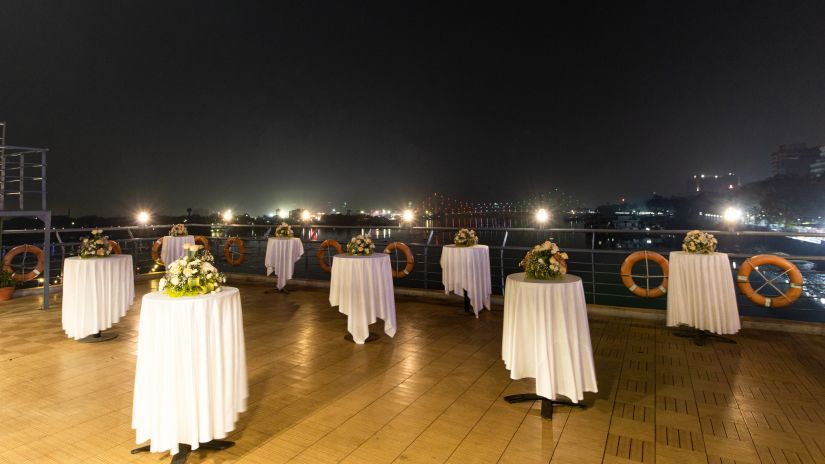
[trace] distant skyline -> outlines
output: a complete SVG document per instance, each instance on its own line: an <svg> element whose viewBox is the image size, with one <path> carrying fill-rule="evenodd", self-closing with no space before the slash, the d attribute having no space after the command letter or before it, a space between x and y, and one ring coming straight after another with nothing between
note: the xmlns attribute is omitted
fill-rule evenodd
<svg viewBox="0 0 825 464"><path fill-rule="evenodd" d="M745 183L770 176L770 154L781 144L799 142L814 145L825 144L825 27L825 2L647 2L592 4L507 3L488 9L476 3L414 2L182 2L85 0L80 2L3 0L3 16L12 27L0 28L0 59L5 67L0 83L0 121L8 122L8 144L50 148L49 203L55 214L128 214L141 208L169 214L185 213L187 207L267 213L277 208L324 207L330 200L394 208L433 192L475 200L515 200L557 187L590 205L645 198L653 193L678 194L692 174L736 172Z"/></svg>

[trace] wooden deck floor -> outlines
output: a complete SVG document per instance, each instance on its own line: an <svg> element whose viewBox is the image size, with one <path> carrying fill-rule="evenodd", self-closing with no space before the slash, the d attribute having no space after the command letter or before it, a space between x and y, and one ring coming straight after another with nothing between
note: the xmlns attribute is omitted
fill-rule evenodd
<svg viewBox="0 0 825 464"><path fill-rule="evenodd" d="M511 381L500 358L501 311L484 312L479 320L461 315L459 299L454 305L398 299L398 335L359 347L344 340L347 319L329 306L324 290L300 289L291 294L264 294L262 285L241 285L251 400L232 438L238 445L223 452L193 452L190 463L470 463L718 462L825 462L825 337L743 330L736 345L712 344L701 348L671 334L662 322L595 316L590 322L600 393L588 395L586 410L558 407L553 422L541 419L537 403L507 404L501 396L533 390L533 380ZM0 463L168 463L168 454L129 454L136 444L130 427L139 302L113 330L121 335L115 341L85 345L67 339L61 329L59 301L50 312L36 311L37 297L24 297L0 306ZM149 290L148 282L137 285L138 295Z"/></svg>

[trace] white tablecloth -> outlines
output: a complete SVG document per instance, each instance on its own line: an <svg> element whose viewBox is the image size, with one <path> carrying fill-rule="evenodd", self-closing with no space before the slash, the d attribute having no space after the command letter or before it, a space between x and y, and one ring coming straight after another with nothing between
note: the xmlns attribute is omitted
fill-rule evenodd
<svg viewBox="0 0 825 464"><path fill-rule="evenodd" d="M123 317L129 309L134 299L134 281L132 255L112 255L105 258L87 258L73 257L65 259L63 267L62 316L62 327L69 337L77 339L83 338L109 328Z"/></svg>
<svg viewBox="0 0 825 464"><path fill-rule="evenodd" d="M682 324L719 334L735 334L741 328L730 261L726 253L714 253L709 255L680 252L671 252L669 260L669 286L667 294L667 326L674 326Z"/></svg>
<svg viewBox="0 0 825 464"><path fill-rule="evenodd" d="M173 298L157 291L143 296L140 318L132 422L138 444L151 440L151 451L178 453L178 443L190 444L194 450L202 443L223 438L234 429L239 413L246 410L248 391L241 303L238 288L224 287L220 293L191 297Z"/></svg>
<svg viewBox="0 0 825 464"><path fill-rule="evenodd" d="M582 281L579 277L567 274L563 280L528 280L523 272L507 276L504 309L502 351L502 357L512 379L531 377L536 379L536 394L549 399L556 399L556 395L563 395L576 402L583 400L583 391L598 392Z"/></svg>
<svg viewBox="0 0 825 464"><path fill-rule="evenodd" d="M163 263L167 265L185 256L186 252L183 248L183 244L195 244L194 236L190 235L180 236L176 237L170 236L165 236L162 238L161 259Z"/></svg>
<svg viewBox="0 0 825 464"><path fill-rule="evenodd" d="M476 317L483 308L490 309L490 297L492 292L490 268L489 247L485 245L477 245L470 247L457 247L453 245L444 245L440 262L442 269L442 280L446 294L453 293L460 296L466 290Z"/></svg>
<svg viewBox="0 0 825 464"><path fill-rule="evenodd" d="M267 275L274 273L278 276L277 289L283 289L288 280L292 278L294 270L294 265L301 257L304 253L304 249L300 238L295 237L291 238L284 238L270 237L267 242L265 258L265 264L267 271Z"/></svg>
<svg viewBox="0 0 825 464"><path fill-rule="evenodd" d="M333 256L329 299L331 306L339 306L339 311L348 316L348 330L356 343L363 344L369 335L369 324L375 323L378 318L384 320L384 332L392 338L397 330L396 320L393 283L391 273L391 264L389 254L377 253L369 256L350 256L343 253Z"/></svg>

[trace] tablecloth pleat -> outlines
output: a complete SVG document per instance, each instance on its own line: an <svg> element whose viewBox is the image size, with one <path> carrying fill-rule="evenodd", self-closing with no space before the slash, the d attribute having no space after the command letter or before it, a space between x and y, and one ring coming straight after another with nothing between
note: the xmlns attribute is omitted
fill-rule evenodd
<svg viewBox="0 0 825 464"><path fill-rule="evenodd" d="M225 286L220 293L195 297L173 298L157 292L144 295L139 328L137 365L135 383L132 426L136 431L136 442L141 443L151 439L151 451L178 453L178 443L188 444L196 450L200 443L223 438L234 429L240 412L246 411L248 392L241 304L238 289Z"/></svg>
<svg viewBox="0 0 825 464"><path fill-rule="evenodd" d="M720 334L735 334L741 328L735 291L729 257L724 253L714 253L709 255L680 252L671 252L669 262L669 284L667 296L667 326L674 326L682 324Z"/></svg>
<svg viewBox="0 0 825 464"><path fill-rule="evenodd" d="M392 338L397 330L393 287L390 258L384 253L362 257L358 256L336 255L333 259L329 299L331 306L339 306L339 311L348 316L348 330L356 343L363 344L369 335L369 325L380 319L384 320L384 332Z"/></svg>
<svg viewBox="0 0 825 464"><path fill-rule="evenodd" d="M184 236L165 236L162 238L161 259L167 265L185 256L186 252L183 248L183 244L195 244L194 236L190 235Z"/></svg>
<svg viewBox="0 0 825 464"><path fill-rule="evenodd" d="M110 328L126 314L134 300L134 274L131 255L113 255L103 258L84 258L74 257L65 259L63 268L62 325L67 335L75 339L80 339Z"/></svg>
<svg viewBox="0 0 825 464"><path fill-rule="evenodd" d="M490 309L490 298L492 291L489 252L489 247L485 245L477 245L470 247L457 247L453 245L443 246L440 262L442 270L442 282L445 288L445 294L454 293L461 296L466 289L472 307L477 317L480 311L484 308Z"/></svg>
<svg viewBox="0 0 825 464"><path fill-rule="evenodd" d="M267 246L265 258L265 264L267 271L267 275L276 274L278 278L277 285L277 289L283 289L286 285L288 280L292 278L295 264L301 257L304 253L304 249L301 240L296 237L286 239L270 237L267 242Z"/></svg>
<svg viewBox="0 0 825 464"><path fill-rule="evenodd" d="M533 281L526 279L524 273L509 275L506 284L502 347L502 358L513 379L532 377L536 379L536 394L554 400L558 394L577 402L583 400L583 392L598 392L582 282L578 277L567 275L563 281Z"/></svg>

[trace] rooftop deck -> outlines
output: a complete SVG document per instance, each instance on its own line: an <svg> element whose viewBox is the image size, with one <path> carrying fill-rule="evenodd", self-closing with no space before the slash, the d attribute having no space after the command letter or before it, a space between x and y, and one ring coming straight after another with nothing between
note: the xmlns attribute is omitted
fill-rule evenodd
<svg viewBox="0 0 825 464"><path fill-rule="evenodd" d="M249 406L230 438L238 444L223 452L193 452L188 462L221 463L441 463L500 462L504 463L691 462L825 462L825 337L743 329L734 345L710 343L702 348L671 334L662 321L591 315L590 325L600 393L586 395L587 410L557 407L553 422L541 419L538 403L507 404L503 395L534 390L533 380L512 381L501 360L501 308L483 312L479 320L462 314L461 305L397 297L398 332L394 340L383 335L378 341L360 346L344 340L346 317L329 307L326 290L302 288L290 294L264 294L265 285L241 284L250 391ZM0 306L0 463L85 463L168 462L168 454L130 454L136 436L130 426L140 297L154 283L138 282L136 303L125 319L110 329L120 334L115 340L99 344L83 344L67 339L61 328L60 295L53 296L53 309L39 312L40 296L19 298Z"/></svg>

